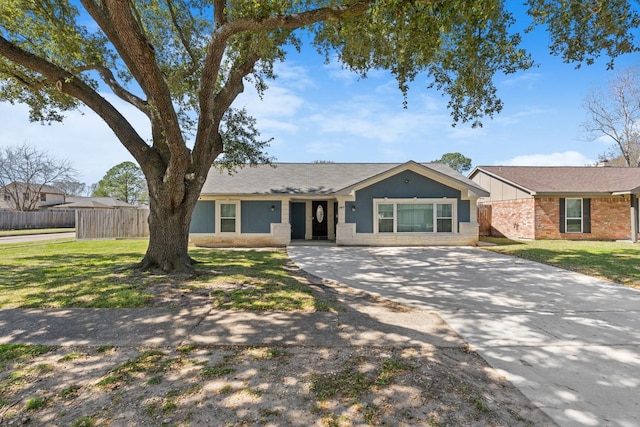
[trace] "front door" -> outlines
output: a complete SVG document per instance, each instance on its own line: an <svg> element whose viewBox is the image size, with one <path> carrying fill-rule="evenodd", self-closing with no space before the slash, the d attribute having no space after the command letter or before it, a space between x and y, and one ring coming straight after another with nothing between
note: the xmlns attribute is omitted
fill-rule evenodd
<svg viewBox="0 0 640 427"><path fill-rule="evenodd" d="M313 217L312 226L312 238L315 240L328 240L328 232L327 201L312 201L312 213Z"/></svg>

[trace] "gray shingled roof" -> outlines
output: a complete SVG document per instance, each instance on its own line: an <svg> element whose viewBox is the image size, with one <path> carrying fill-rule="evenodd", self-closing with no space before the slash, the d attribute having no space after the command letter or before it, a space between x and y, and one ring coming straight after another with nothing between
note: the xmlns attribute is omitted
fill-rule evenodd
<svg viewBox="0 0 640 427"><path fill-rule="evenodd" d="M539 167L517 166L480 166L475 170L481 170L507 181L535 194L584 193L637 193L640 189L640 168L596 167Z"/></svg>
<svg viewBox="0 0 640 427"><path fill-rule="evenodd" d="M404 163L276 163L272 166L247 167L240 169L233 175L211 168L201 194L208 195L269 194L329 195L402 165ZM447 166L439 163L424 163L420 164L445 177L458 181L463 185L482 194L487 192L470 180Z"/></svg>

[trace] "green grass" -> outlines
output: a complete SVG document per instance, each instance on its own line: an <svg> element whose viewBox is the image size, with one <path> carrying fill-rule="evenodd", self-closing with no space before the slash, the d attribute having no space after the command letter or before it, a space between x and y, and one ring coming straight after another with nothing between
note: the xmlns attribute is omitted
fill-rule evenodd
<svg viewBox="0 0 640 427"><path fill-rule="evenodd" d="M543 240L516 242L508 239L488 238L482 238L482 240L498 245L485 247L486 249L554 266L600 278L607 279L631 287L640 288L640 245L624 242L581 241Z"/></svg>
<svg viewBox="0 0 640 427"><path fill-rule="evenodd" d="M34 345L12 344L0 344L0 364L11 361L15 361L29 359L51 351L53 347L42 345Z"/></svg>
<svg viewBox="0 0 640 427"><path fill-rule="evenodd" d="M284 251L239 251L198 248L190 249L190 255L200 262L196 267L199 275L194 279L142 272L129 268L142 259L149 243L145 240L117 240L113 241L65 241L6 244L0 246L0 308L22 307L27 308L63 308L72 307L95 308L130 308L147 306L151 303L153 286L159 284L175 286L186 292L208 289L213 304L220 309L267 310L316 310L318 303L307 286L293 277L288 266L289 261Z"/></svg>

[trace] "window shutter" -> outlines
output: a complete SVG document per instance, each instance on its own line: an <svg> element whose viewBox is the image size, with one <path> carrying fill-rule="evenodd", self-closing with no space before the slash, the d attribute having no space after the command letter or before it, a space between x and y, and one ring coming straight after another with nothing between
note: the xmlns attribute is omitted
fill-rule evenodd
<svg viewBox="0 0 640 427"><path fill-rule="evenodd" d="M583 233L591 233L591 225L590 202L590 198L584 198L583 201Z"/></svg>
<svg viewBox="0 0 640 427"><path fill-rule="evenodd" d="M565 219L566 215L565 204L565 198L560 198L559 201L559 229L560 233L565 233L565 227L566 223Z"/></svg>

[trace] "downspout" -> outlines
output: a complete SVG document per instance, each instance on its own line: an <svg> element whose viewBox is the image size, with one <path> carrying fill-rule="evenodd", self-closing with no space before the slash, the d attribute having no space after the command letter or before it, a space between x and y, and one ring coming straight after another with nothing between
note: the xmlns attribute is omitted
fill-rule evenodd
<svg viewBox="0 0 640 427"><path fill-rule="evenodd" d="M631 243L637 243L638 223L638 196L635 194L631 194L630 201L630 206L631 228L630 226L631 232Z"/></svg>

